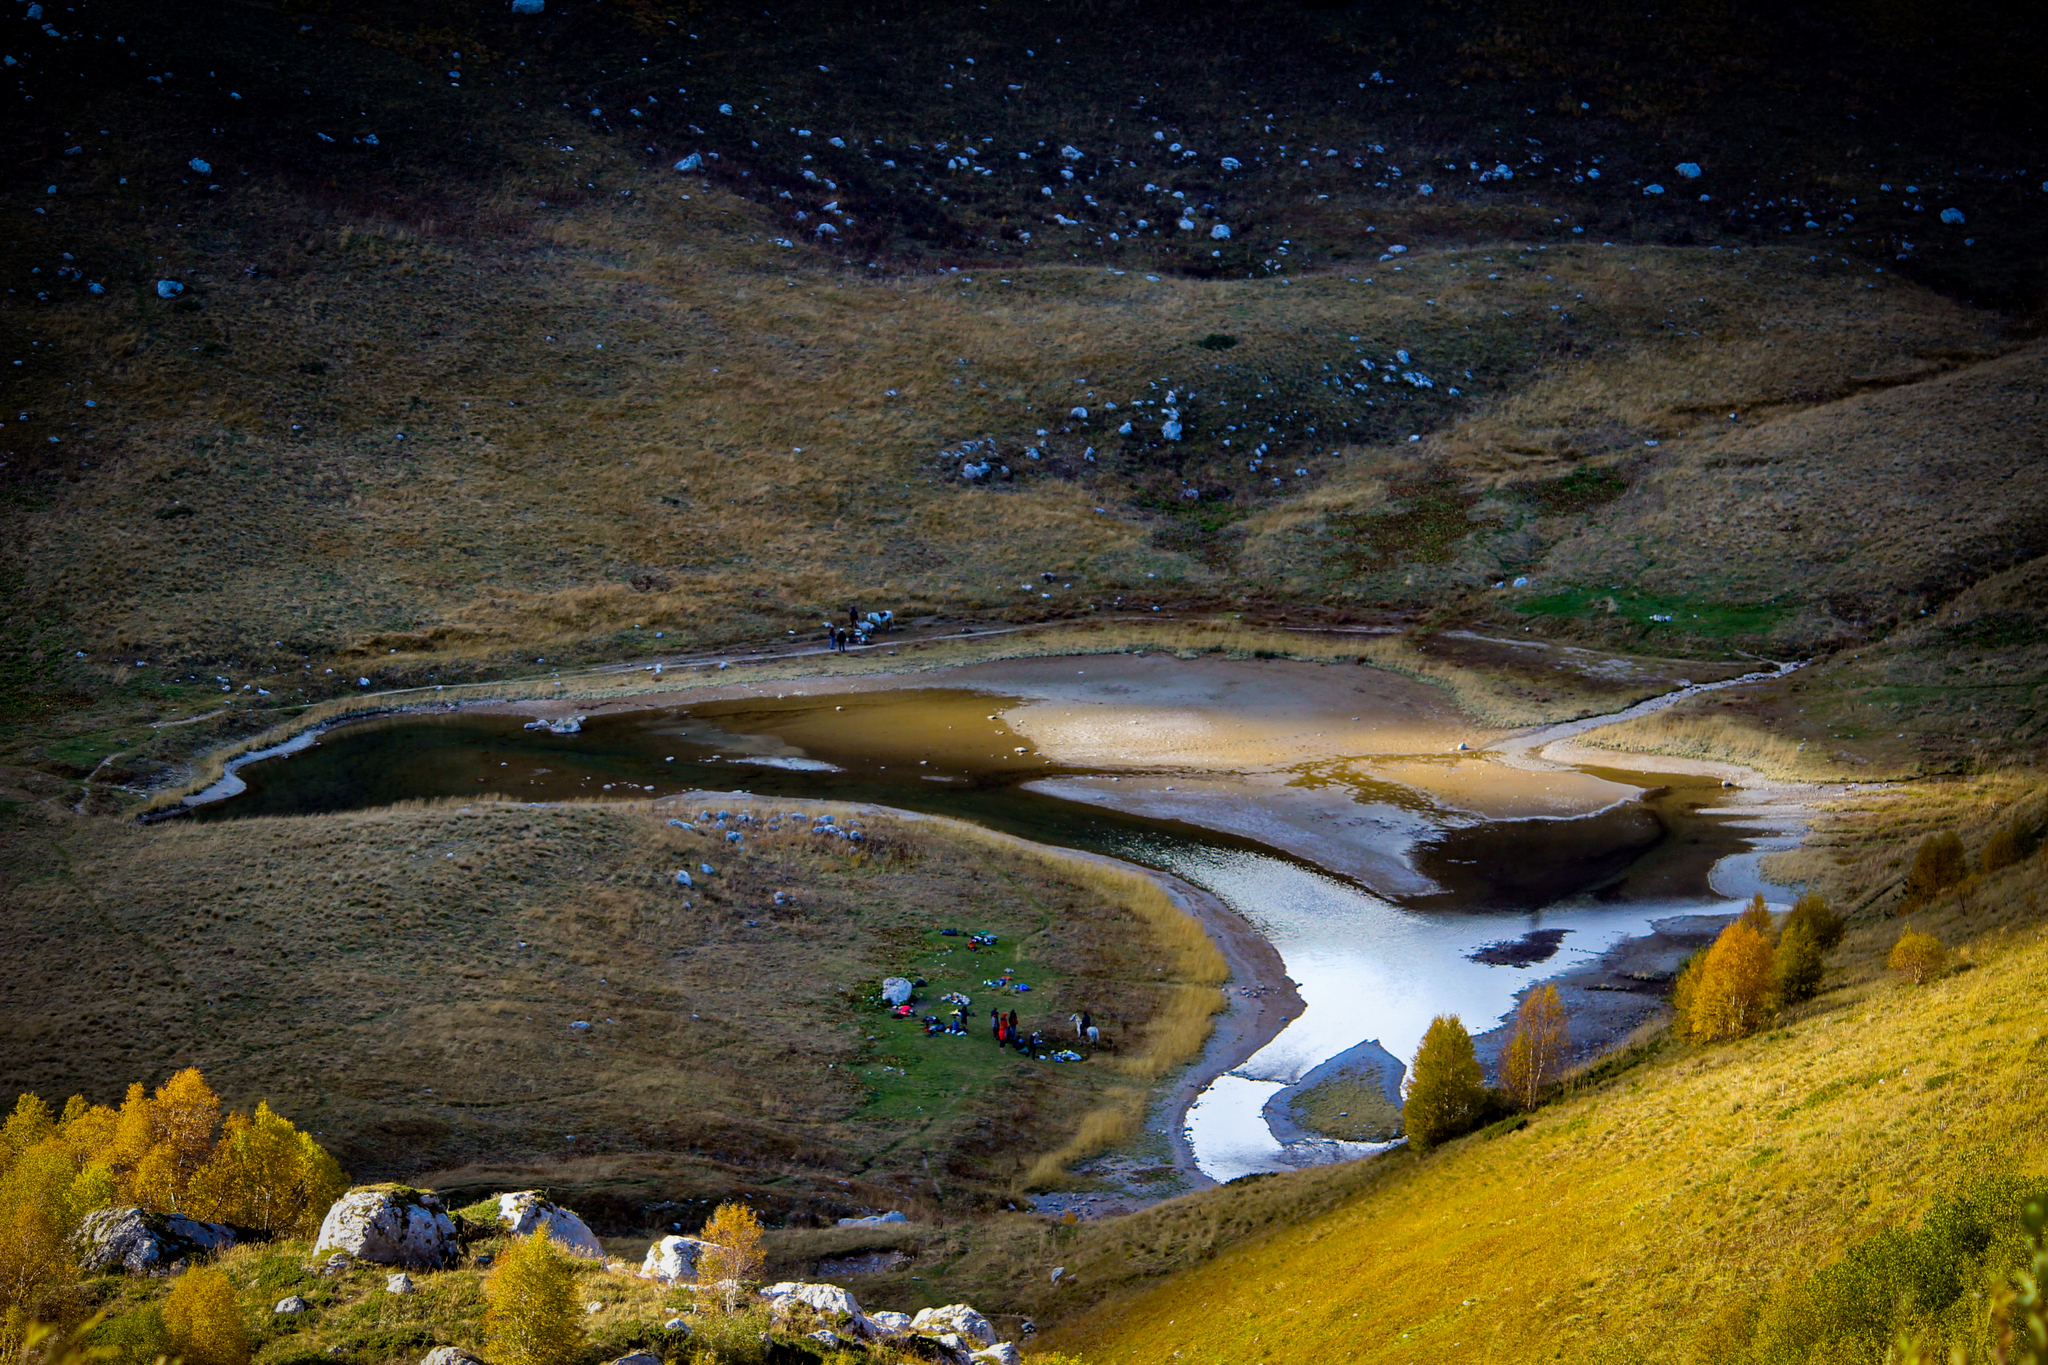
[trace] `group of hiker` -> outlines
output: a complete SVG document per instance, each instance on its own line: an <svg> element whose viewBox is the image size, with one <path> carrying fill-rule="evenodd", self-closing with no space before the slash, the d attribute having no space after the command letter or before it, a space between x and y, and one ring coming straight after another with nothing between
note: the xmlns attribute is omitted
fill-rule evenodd
<svg viewBox="0 0 2048 1365"><path fill-rule="evenodd" d="M914 1002L914 990L925 985L924 979L892 978L884 980L884 1002L895 1017L920 1023L927 1038L941 1035L962 1036L969 1033L972 1019L970 996L950 990L940 1000L954 1007L949 1014L919 1013ZM990 1032L998 1047L1010 1048L1023 1055L1046 1061L1048 1049L1059 1046L1038 1030L1025 1031L1016 1010L989 1009ZM1084 1011L1070 1015L1078 1045L1100 1047L1103 1041L1090 1013ZM1085 1057L1070 1046L1051 1052L1049 1059L1058 1062L1079 1062ZM978 935L993 943L996 935ZM1016 991L1029 989L1020 983L1013 987ZM957 935L957 930L945 930L947 935ZM1008 984L1011 975L1005 972L1003 979Z"/></svg>
<svg viewBox="0 0 2048 1365"><path fill-rule="evenodd" d="M1042 1048L1043 1042L1041 1035L1035 1032L1026 1036L1020 1029L1017 1012L1013 1009L1006 1014L993 1008L990 1013L993 1036L998 1046L1014 1047L1018 1052L1032 1052Z"/></svg>
<svg viewBox="0 0 2048 1365"><path fill-rule="evenodd" d="M867 645L870 633L893 625L893 611L861 613L857 606L850 605L846 610L847 623L844 627L831 619L826 622L829 649L833 652L844 652L854 644Z"/></svg>
<svg viewBox="0 0 2048 1365"><path fill-rule="evenodd" d="M1042 1032L1034 1031L1027 1034L1021 1029L1016 1010L1005 1012L991 1008L990 1014L992 1034L999 1047L1011 1047L1022 1053L1036 1054L1047 1046ZM1084 1011L1072 1017L1076 1027L1077 1039L1099 1043L1100 1034L1088 1012ZM955 1013L964 1025L966 1011L963 1007Z"/></svg>

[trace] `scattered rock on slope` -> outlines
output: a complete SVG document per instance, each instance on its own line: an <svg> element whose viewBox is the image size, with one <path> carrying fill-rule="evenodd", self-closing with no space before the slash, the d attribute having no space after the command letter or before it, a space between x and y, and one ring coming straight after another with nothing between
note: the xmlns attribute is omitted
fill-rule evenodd
<svg viewBox="0 0 2048 1365"><path fill-rule="evenodd" d="M602 1260L604 1252L599 1241L578 1215L550 1200L538 1190L502 1194L499 1198L499 1219L513 1236L526 1236L538 1230L545 1230L550 1239L565 1251L589 1259Z"/></svg>
<svg viewBox="0 0 2048 1365"><path fill-rule="evenodd" d="M918 1333L937 1334L951 1332L985 1347L997 1344L997 1335L988 1320L967 1304L954 1304L936 1308L927 1308L918 1312L912 1321L911 1330Z"/></svg>
<svg viewBox="0 0 2048 1365"><path fill-rule="evenodd" d="M480 1358L463 1348L454 1346L441 1346L433 1349L422 1360L419 1365L484 1365Z"/></svg>
<svg viewBox="0 0 2048 1365"><path fill-rule="evenodd" d="M176 1264L233 1245L237 1238L228 1226L131 1208L103 1209L86 1216L74 1237L81 1269L91 1274L118 1267L135 1274L163 1273Z"/></svg>

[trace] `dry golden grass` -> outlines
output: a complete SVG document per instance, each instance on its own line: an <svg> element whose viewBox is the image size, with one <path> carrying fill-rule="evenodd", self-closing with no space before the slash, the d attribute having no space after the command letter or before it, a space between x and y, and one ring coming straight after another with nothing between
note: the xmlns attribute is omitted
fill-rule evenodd
<svg viewBox="0 0 2048 1365"><path fill-rule="evenodd" d="M1865 970L1887 945L1853 939L1837 954L1837 973L1824 995L1756 1039L1707 1050L1666 1046L1652 1060L1541 1110L1526 1130L1493 1140L1466 1139L1425 1158L1384 1159L1350 1176L1355 1195L1334 1208L1197 1261L1154 1288L1116 1297L1053 1333L1049 1342L1097 1361L1199 1359L1432 1361L1467 1356L1503 1361L1612 1354L1615 1359L1683 1359L1690 1331L1724 1305L1811 1269L1875 1228L1913 1219L1934 1193L1977 1172L2048 1173L2048 1030L2038 987L2048 967L2043 880L2038 867L2001 874L1994 893L2025 907L2026 926L1978 936L1965 947L1966 968L1928 987L1903 987ZM1068 1251L1066 1262L1107 1289L1136 1257L1105 1234L1098 1246ZM1124 1230L1126 1243L1142 1239L1143 1216ZM1363 1299L1346 1287L1367 1281L1374 1293Z"/></svg>
<svg viewBox="0 0 2048 1365"><path fill-rule="evenodd" d="M605 640L640 623L692 638L774 634L852 599L889 604L900 613L987 609L1018 602L1017 582L1047 568L1076 583L1062 608L1125 592L1401 596L1473 582L1467 570L1414 566L1369 588L1332 571L1310 540L1327 513L1370 509L1419 462L1462 480L1537 477L1707 427L1715 408L1779 414L1853 393L1873 376L1930 372L1922 353L1991 355L2002 343L1988 320L1904 284L1854 291L1798 255L1562 246L1544 253L1540 279L1518 252L1434 251L1367 289L1342 277L1158 282L1067 266L1016 266L1005 283L914 276L859 280L782 253L760 210L712 189L533 216L519 169L478 207L518 227L510 236L427 239L374 221L283 232L293 207L251 190L274 239L243 244L291 293L254 279L195 272L203 315L143 305L52 316L43 323L69 350L116 355L145 328L156 339L105 378L127 427L93 434L106 472L4 515L27 572L26 600L62 606L68 629L93 655L248 661L449 650L500 660ZM1176 513L1134 512L1163 475L1144 460L975 489L931 459L961 438L1031 434L1072 401L1130 400L1158 375L1234 383L1199 371L1184 340L1228 329L1243 342L1225 367L1307 394L1332 359L1348 359L1345 335L1427 339L1448 357L1520 374L1532 326L1500 314L1564 291L1608 348L1595 360L1557 359L1485 396L1421 447L1346 443L1316 457L1318 481L1256 502L1240 564L1162 547ZM1672 313L1710 296L1722 336L1673 336ZM1241 461L1219 448L1196 451L1188 473L1242 482ZM1487 256L1515 258L1509 281L1489 281ZM1083 424L1066 444L1115 443ZM194 358L191 347L231 337L228 351Z"/></svg>
<svg viewBox="0 0 2048 1365"><path fill-rule="evenodd" d="M1019 1185L1026 1190L1044 1188L1061 1183L1069 1178L1067 1168L1076 1162L1129 1142L1136 1133L1144 1115L1146 1095L1141 1089L1123 1088L1108 1092L1105 1102L1085 1115L1071 1138L1060 1147L1039 1157L1025 1173ZM1203 1019L1205 1037L1207 1015Z"/></svg>
<svg viewBox="0 0 2048 1365"><path fill-rule="evenodd" d="M1138 874L942 822L868 817L865 846L810 837L808 821L752 829L743 847L671 828L646 806L441 801L332 816L132 827L25 806L8 814L16 877L3 930L12 972L0 993L5 1072L20 1089L114 1100L128 1081L195 1063L234 1105L267 1097L336 1152L356 1176L432 1177L466 1188L538 1181L576 1190L604 1224L639 1226L641 1202L709 1200L772 1180L781 1218L876 1203L971 1207L998 1195L1133 1073L1148 1080L1185 1059L1185 992L1215 994L1222 965L1199 925ZM1070 1012L1089 1008L1121 1047L1094 1065L1049 1067L998 1052L984 1037L930 1039L868 1003L882 976L907 972L990 1003L980 978L1011 965L1035 986L1014 1002L1028 1026L1058 1037ZM935 931L945 923L1000 932L1000 949L971 956ZM703 860L719 871L685 891L670 874Z"/></svg>
<svg viewBox="0 0 2048 1365"><path fill-rule="evenodd" d="M1894 770L1877 769L1867 761L1849 764L1826 748L1759 729L1745 717L1684 708L1680 705L1593 730L1578 738L1584 744L1620 752L1656 754L1736 764L1780 780L1809 782L1839 780L1866 782L1898 780L1916 775L1912 766Z"/></svg>

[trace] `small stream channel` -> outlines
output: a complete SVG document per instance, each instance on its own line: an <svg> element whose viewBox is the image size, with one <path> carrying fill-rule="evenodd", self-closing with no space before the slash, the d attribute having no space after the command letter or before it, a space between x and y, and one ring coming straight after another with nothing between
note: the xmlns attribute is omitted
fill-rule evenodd
<svg viewBox="0 0 2048 1365"><path fill-rule="evenodd" d="M347 724L240 767L193 815L202 820L334 812L421 798L496 796L525 801L650 798L699 790L741 791L768 801L856 801L963 819L1042 843L1100 853L1175 873L1226 901L1275 944L1306 1007L1271 1044L1205 1089L1186 1116L1186 1136L1200 1170L1218 1180L1374 1150L1325 1140L1282 1144L1260 1111L1277 1090L1366 1039L1400 1058L1411 1056L1432 1016L1456 1012L1476 1035L1505 1017L1524 986L1577 965L1666 916L1728 910L1757 889L1756 850L1790 840L1730 806L1716 781L1585 768L1636 796L1572 819L1485 820L1421 799L1408 803L1429 830L1411 854L1428 894L1388 895L1287 853L1194 824L1145 817L1032 789L1045 779L1126 777L1120 769L1059 767L1003 721L1018 699L960 688L916 689L723 701L593 717L570 735L526 728L525 717L476 711L397 715ZM1537 927L1565 931L1561 951L1526 966L1491 966L1470 957L1480 946L1516 939Z"/></svg>

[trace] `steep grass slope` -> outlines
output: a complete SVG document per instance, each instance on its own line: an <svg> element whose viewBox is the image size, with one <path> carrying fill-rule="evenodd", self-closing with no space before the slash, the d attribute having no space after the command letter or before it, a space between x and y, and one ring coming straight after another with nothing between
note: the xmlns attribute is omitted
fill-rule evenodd
<svg viewBox="0 0 2048 1365"><path fill-rule="evenodd" d="M2044 865L2037 859L1978 892L2011 905L2026 925L1970 941L1960 971L1927 988L1904 987L1864 966L1897 935L1897 923L1869 923L1848 946L1843 982L1760 1038L1706 1051L1658 1046L1644 1062L1540 1110L1522 1131L1463 1139L1426 1156L1383 1159L1352 1176L1357 1193L1333 1209L1209 1255L1183 1253L1186 1269L1139 1293L1115 1296L1053 1334L1094 1361L1383 1360L1692 1359L1693 1335L1711 1319L1796 1282L1879 1228L1915 1221L1932 1196L1985 1174L2048 1175L2048 1022L2037 987L2048 967ZM1121 1281L1135 1257L1124 1250L1078 1261L1081 1284ZM1127 1240L1145 1246L1144 1228L1134 1220Z"/></svg>

